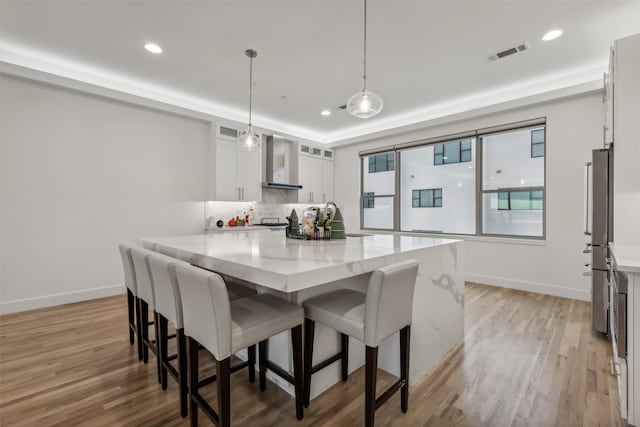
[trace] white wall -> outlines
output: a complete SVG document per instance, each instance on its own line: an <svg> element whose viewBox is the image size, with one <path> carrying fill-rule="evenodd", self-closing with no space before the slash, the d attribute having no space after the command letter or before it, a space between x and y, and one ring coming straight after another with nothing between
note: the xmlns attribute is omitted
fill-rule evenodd
<svg viewBox="0 0 640 427"><path fill-rule="evenodd" d="M582 252L586 240L583 234L583 164L590 156L590 149L601 146L603 115L601 94L593 93L574 98L555 101L428 128L404 134L387 137L377 140L335 149L336 191L336 201L341 208L347 231L357 231L360 227L359 213L360 177L359 151L417 140L546 116L547 120L546 147L546 219L546 242L540 243L519 240L480 238L468 238L466 246L466 270L467 280L589 300L590 284L589 278L583 277L585 256Z"/></svg>
<svg viewBox="0 0 640 427"><path fill-rule="evenodd" d="M7 312L58 304L123 292L122 268L117 248L119 242L134 243L135 238L143 236L193 233L201 231L210 170L209 128L207 122L183 117L80 93L3 76L0 80L1 100L0 118L1 178L1 259L0 311Z"/></svg>

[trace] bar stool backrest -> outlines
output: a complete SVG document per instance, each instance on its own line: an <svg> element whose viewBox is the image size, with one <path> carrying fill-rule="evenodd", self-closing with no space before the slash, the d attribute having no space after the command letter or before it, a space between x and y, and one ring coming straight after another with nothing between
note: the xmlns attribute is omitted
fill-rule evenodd
<svg viewBox="0 0 640 427"><path fill-rule="evenodd" d="M175 264L174 268L183 305L184 334L192 337L208 350L219 361L231 356L231 315L229 297L224 281L218 274L194 267Z"/></svg>
<svg viewBox="0 0 640 427"><path fill-rule="evenodd" d="M183 329L183 322L182 303L173 266L177 264L184 265L188 265L182 261L160 254L153 254L147 258L148 266L154 291L155 299L155 310L172 322L177 329Z"/></svg>
<svg viewBox="0 0 640 427"><path fill-rule="evenodd" d="M409 260L381 268L373 272L369 282L366 298L364 323L365 345L372 347L377 347L383 339L406 326L411 324L414 291L418 268L418 262L414 260Z"/></svg>
<svg viewBox="0 0 640 427"><path fill-rule="evenodd" d="M131 251L132 247L124 244L120 244L119 249L122 260L124 273L124 279L125 285L131 292L135 296L137 296L137 289L134 271L131 256Z"/></svg>
<svg viewBox="0 0 640 427"><path fill-rule="evenodd" d="M151 308L155 310L155 297L149 269L146 260L147 257L151 256L154 252L139 248L131 248L131 256L133 264L137 288L137 296L146 302Z"/></svg>

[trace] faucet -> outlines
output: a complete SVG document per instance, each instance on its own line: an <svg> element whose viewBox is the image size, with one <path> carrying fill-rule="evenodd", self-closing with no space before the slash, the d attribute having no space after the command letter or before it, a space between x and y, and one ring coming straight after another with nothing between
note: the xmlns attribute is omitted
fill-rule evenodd
<svg viewBox="0 0 640 427"><path fill-rule="evenodd" d="M333 215L334 215L337 209L337 205L332 201L330 201L325 204L324 213L325 211L325 218L328 219ZM330 206L333 206L333 210L331 213L330 210Z"/></svg>

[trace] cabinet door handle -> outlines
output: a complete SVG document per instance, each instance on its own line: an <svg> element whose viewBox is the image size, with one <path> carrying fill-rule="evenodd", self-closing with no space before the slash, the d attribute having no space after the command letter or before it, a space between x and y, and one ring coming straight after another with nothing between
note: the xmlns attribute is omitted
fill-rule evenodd
<svg viewBox="0 0 640 427"><path fill-rule="evenodd" d="M241 187L242 200L244 200L244 187Z"/></svg>

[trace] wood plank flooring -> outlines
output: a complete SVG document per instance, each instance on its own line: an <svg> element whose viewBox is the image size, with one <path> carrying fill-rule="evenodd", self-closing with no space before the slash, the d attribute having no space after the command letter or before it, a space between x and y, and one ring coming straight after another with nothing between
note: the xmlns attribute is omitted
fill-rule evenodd
<svg viewBox="0 0 640 427"><path fill-rule="evenodd" d="M616 379L609 374L610 344L589 330L589 303L468 283L465 290L465 341L423 380L412 387L408 414L402 414L398 394L376 412L376 426L626 426L620 418ZM177 384L170 377L168 390L163 392L156 380L155 359L151 353L148 366L138 362L134 347L128 344L126 296L119 296L22 313L0 316L0 426L29 426L110 425L187 426L189 421L179 417ZM259 392L257 383L249 384L246 369L232 376L232 424L244 426L363 426L364 369L360 368L344 383L340 383L312 401L302 421L296 421L293 399L270 382L265 393ZM379 392L393 382L394 378L381 371L379 375ZM210 385L204 394L215 408L215 385ZM201 361L209 372L212 368L209 356L201 353ZM200 425L209 425L209 420L201 414Z"/></svg>

